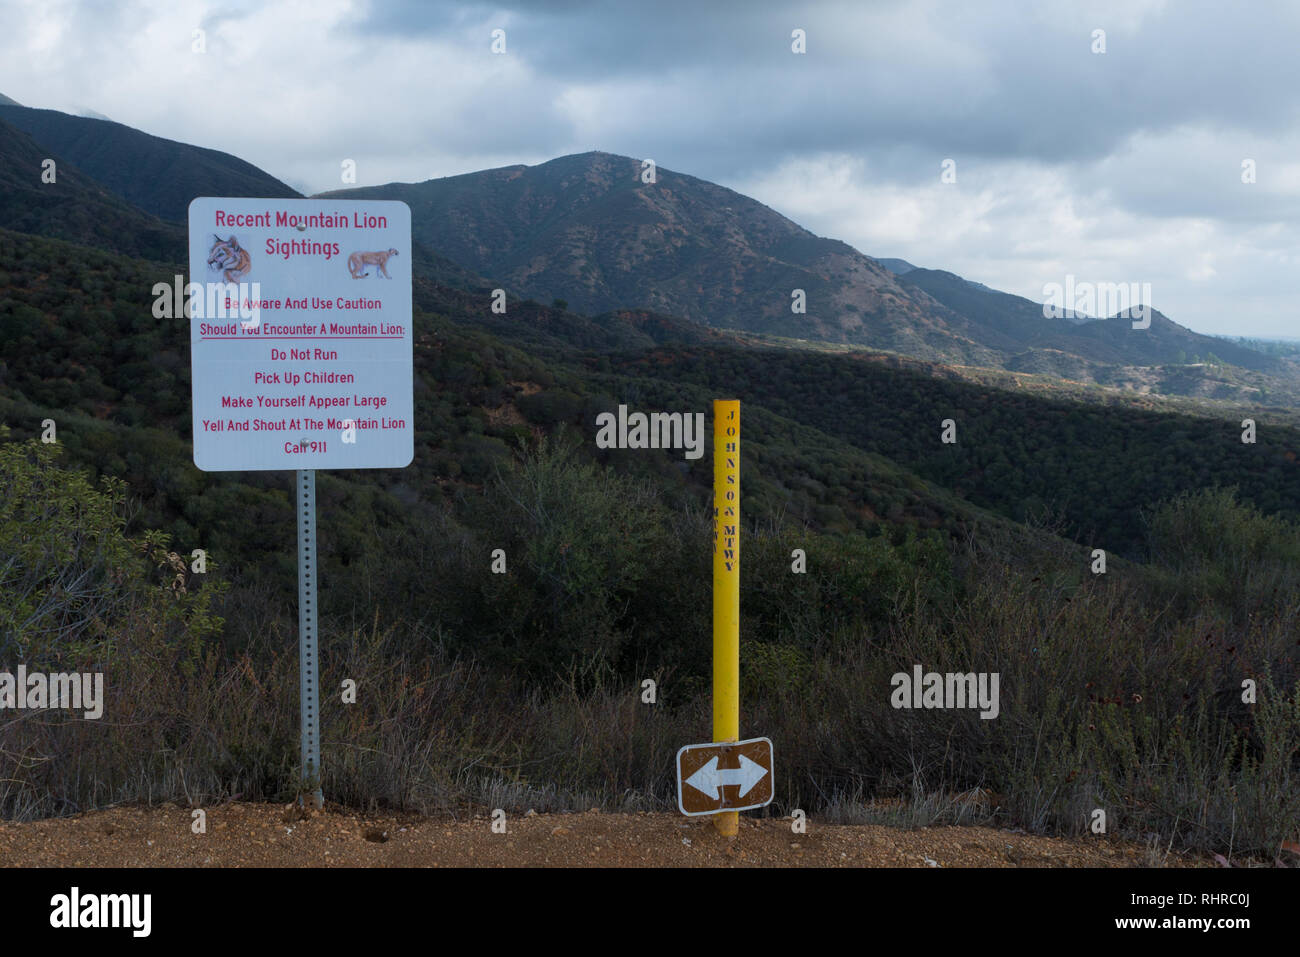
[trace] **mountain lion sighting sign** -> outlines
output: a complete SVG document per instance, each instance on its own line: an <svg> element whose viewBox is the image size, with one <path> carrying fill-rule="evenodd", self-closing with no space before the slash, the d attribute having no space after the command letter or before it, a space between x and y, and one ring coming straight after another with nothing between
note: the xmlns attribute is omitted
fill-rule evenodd
<svg viewBox="0 0 1300 957"><path fill-rule="evenodd" d="M192 349L194 462L204 471L404 468L413 458L411 219L406 203L392 201L220 198L196 198L189 207L190 286L186 288Z"/></svg>

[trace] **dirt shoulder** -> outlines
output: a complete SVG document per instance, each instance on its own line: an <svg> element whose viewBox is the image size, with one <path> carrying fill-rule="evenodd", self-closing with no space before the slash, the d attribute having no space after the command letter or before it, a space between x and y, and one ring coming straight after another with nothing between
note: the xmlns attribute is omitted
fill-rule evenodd
<svg viewBox="0 0 1300 957"><path fill-rule="evenodd" d="M597 866L640 867L1127 867L1147 864L1142 846L1110 840L1048 838L982 827L941 827L907 830L878 826L820 826L812 819L805 834L792 833L790 820L742 818L740 834L732 840L719 837L709 821L662 813L620 814L534 814L508 817L506 834L494 833L488 817L459 820L327 810L303 817L296 809L273 805L237 803L206 809L207 834L193 834L191 810L172 805L155 808L124 807L37 822L0 824L0 866L143 867L328 867L332 866L463 867ZM1174 861L1168 864L1205 865L1199 860Z"/></svg>

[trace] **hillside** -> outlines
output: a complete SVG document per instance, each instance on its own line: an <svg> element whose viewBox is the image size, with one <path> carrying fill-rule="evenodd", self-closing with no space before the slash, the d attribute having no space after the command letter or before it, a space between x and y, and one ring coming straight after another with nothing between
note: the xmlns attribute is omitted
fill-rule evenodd
<svg viewBox="0 0 1300 957"><path fill-rule="evenodd" d="M123 199L147 213L178 224L186 221L189 202L196 196L298 197L300 193L249 163L224 152L194 146L154 136L119 123L50 110L28 108L15 105L0 105L0 119L27 133L34 140L70 162Z"/></svg>
<svg viewBox="0 0 1300 957"><path fill-rule="evenodd" d="M904 275L918 267L904 260L896 258L886 258L872 257L877 262L896 275Z"/></svg>
<svg viewBox="0 0 1300 957"><path fill-rule="evenodd" d="M1265 510L1300 518L1300 429L1278 424L1260 428L1254 445L1242 444L1239 422L1130 406L1084 404L1024 390L1009 391L931 373L864 354L815 354L794 350L765 351L715 347L652 351L615 360L613 370L723 391L869 452L881 454L965 500L1017 521L1049 518L1061 523L1061 532L1081 543L1138 558L1142 550L1142 512L1161 500L1217 483L1236 486L1243 497ZM957 425L957 443L940 443L940 423L950 417Z"/></svg>
<svg viewBox="0 0 1300 957"><path fill-rule="evenodd" d="M1044 318L1042 303L978 286L947 271L914 268L903 276L903 284L918 288L950 308L1018 340L1029 353L1055 352L1069 354L1099 365L1188 363L1213 354L1228 363L1259 372L1276 372L1281 366L1275 358L1218 338L1197 334L1171 321L1158 310L1152 310L1150 328L1135 329L1126 317L1081 318L1071 321ZM1033 360L1021 356L1015 361L1022 366Z"/></svg>
<svg viewBox="0 0 1300 957"><path fill-rule="evenodd" d="M1060 318L1044 318L1042 303L987 288L946 271L915 268L900 276L902 285L917 288L997 336L1003 336L1017 344L998 364L1004 371L1054 377L1064 381L1097 385L1122 392L1191 398L1257 406L1268 403L1300 407L1300 373L1291 358L1190 331L1153 308L1148 328L1134 328L1128 314L1099 318L1069 313Z"/></svg>
<svg viewBox="0 0 1300 957"><path fill-rule="evenodd" d="M764 205L731 190L660 167L655 184L642 183L638 159L594 152L564 157L532 167L516 166L421 182L332 191L324 196L402 199L412 207L418 239L447 257L545 302L555 296L588 313L632 306L678 316L715 328L801 340L853 344L934 361L1044 375L1127 390L1251 402L1267 395L1288 402L1300 402L1300 380L1293 366L1266 355L1191 332L1156 311L1148 330L1133 330L1126 322L1075 315L1045 318L1041 305L938 270L922 269L900 259L872 259L842 242L817 237ZM790 311L793 289L806 291L807 314ZM1195 367L1198 356L1217 358L1214 369Z"/></svg>
<svg viewBox="0 0 1300 957"><path fill-rule="evenodd" d="M1139 510L1157 499L1199 486L1217 471L1204 465L1145 472L1141 482L1122 475L1095 476L1083 449L1063 447L1051 436L998 438L994 459L968 460L966 451L936 450L926 437L953 409L986 408L974 434L997 435L1065 416L1099 449L1118 441L1124 449L1104 461L1157 460L1167 436L1217 435L1223 426L1100 405L1089 412L1055 401L1051 384L1041 387L1043 374L1137 391L1241 399L1264 395L1294 399L1282 374L1290 361L1226 341L1192 334L1157 312L1147 330L1133 330L1126 320L1045 319L1038 304L902 261L884 260L897 276L909 312L898 329L923 312L935 321L936 340L993 343L1007 359L979 348L980 358L958 367L971 382L961 387L941 367L872 362L872 356L831 356L821 350L745 350L742 342L764 334L718 329L648 308L609 309L591 317L578 308L515 298L506 315L488 308L492 282L475 270L494 266L498 240L506 258L528 259L536 266L542 236L580 243L580 224L596 225L592 238L619 233L628 210L639 209L647 223L674 221L679 239L688 225L713 222L716 254L747 260L747 268L770 268L759 251L802 249L810 257L844 246L817 239L752 200L692 178L661 169L656 191L623 181L635 161L598 153L399 188L417 211L416 305L456 343L487 333L488 355L528 350L475 374L485 383L517 383L472 398L489 429L466 420L437 430L436 481L480 481L508 456L522 427L581 431L599 405L627 393L668 407L690 400L707 407L709 393L729 383L715 371L734 368L730 389L754 405L761 422L775 411L780 447L803 450L767 460L781 470L756 479L756 501L763 509L787 500L799 520L837 530L897 519L953 530L975 514L962 500L1017 522L1042 509L1055 509L1068 535L1083 543L1102 535L1113 549L1133 554ZM75 396L86 412L130 425L152 419L186 437L184 341L159 340L135 314L151 307L146 291L178 267L145 267L136 287L99 299L96 322L79 330L75 294L54 315L47 305L60 298L47 277L85 253L11 239L3 326L11 398L52 407ZM62 160L58 183L47 188L22 181L19 170L38 169L45 147L0 122L0 154L9 157L2 203L22 231L43 233L162 262L181 258L181 231L126 202ZM1267 455L1222 463L1245 494L1266 509L1296 515L1293 469L1272 470L1296 444L1290 431L1271 428L1261 437ZM870 481L828 483L806 457L809 448L830 441ZM74 280L82 290L122 288L107 277L116 272L139 276L143 264L133 260L89 259L90 272ZM199 165L184 182L171 181L177 200L188 203L188 189L211 193L221 186L224 166ZM142 134L127 136L131 148L161 164L179 145ZM425 381L444 409L466 409L466 397L435 372ZM1035 389L977 374L980 366L1035 375ZM885 290L895 274L866 257L863 275ZM53 130L91 122L38 110ZM169 496L150 514L166 523L177 515L179 503ZM919 500L907 489L918 480L907 469L937 484ZM648 284L646 294L673 297L674 281ZM838 382L836 390L791 389L792 382ZM448 229L447 224L492 221L488 232ZM644 272L644 263L607 251L626 271ZM532 281L547 271L506 269L513 280ZM131 479L151 501L157 492L138 471ZM820 439L794 440L794 431L814 426ZM75 370L91 357L92 372L79 386ZM155 399L151 409L136 404L142 387ZM693 495L700 496L708 477L692 475ZM78 353L64 357L58 341L78 343ZM1110 489L1103 506L1090 505L1100 486ZM1214 354L1215 364L1177 361ZM105 336L115 324L124 330L121 340Z"/></svg>
<svg viewBox="0 0 1300 957"><path fill-rule="evenodd" d="M660 167L654 184L641 183L639 161L603 152L563 157L535 167L516 166L418 183L332 191L324 196L399 199L411 205L416 238L455 261L545 301L559 296L581 313L640 307L717 327L827 340L860 342L911 354L990 362L996 358L988 348L966 337L967 321L922 295L902 288L889 271L841 242L816 237L762 204L720 186ZM807 314L791 312L791 292L802 288L807 296Z"/></svg>
<svg viewBox="0 0 1300 957"><path fill-rule="evenodd" d="M145 134L120 124L48 110L27 109L12 103L0 107L0 161L4 168L0 206L4 225L17 231L60 238L131 256L182 263L186 255L185 228L189 203L197 196L298 197L299 193L250 164L222 152L199 148ZM412 245L415 275L456 289L491 290L496 284L417 242ZM36 190L21 171L34 168L47 156L59 160L59 192Z"/></svg>
<svg viewBox="0 0 1300 957"><path fill-rule="evenodd" d="M589 315L630 310L677 317L708 327L800 341L853 344L931 361L1047 376L1139 393L1159 393L1240 402L1269 401L1300 405L1300 377L1294 362L1186 330L1157 311L1148 330L1133 330L1123 321L1074 316L1046 319L1037 303L898 259L872 259L842 242L818 237L758 202L712 183L659 167L655 184L641 183L638 160L596 152L560 158L534 167L516 166L430 181L335 191L323 195L403 199L413 208L415 273L442 286L483 294L504 287L512 299L564 300L575 312ZM152 136L111 121L0 104L0 120L13 125L0 147L10 153L11 171L29 167L35 155L59 157L71 176L70 191L92 195L57 204L26 187L9 191L1 208L10 227L152 258L180 259L177 233L154 217L181 224L190 200L199 195L297 196L290 187L237 157ZM805 291L807 312L790 311L793 289Z"/></svg>
<svg viewBox="0 0 1300 957"><path fill-rule="evenodd" d="M723 391L745 401L750 463L746 495L757 517L781 512L821 529L840 530L898 524L957 530L988 510L1013 523L1052 507L1073 539L1133 555L1140 549L1139 509L1229 474L1246 498L1268 511L1300 516L1300 431L1280 425L1262 428L1257 446L1242 446L1235 423L1124 406L1081 405L1038 394L943 378L872 356L742 347L723 334L656 314L625 310L592 318L539 304L520 303L505 316L493 316L483 296L421 280L417 282L417 406L422 418L415 465L399 480L434 502L460 483L480 484L508 459L519 437L564 426L588 436L595 413L628 401L652 408L706 408ZM22 436L35 427L14 418L20 408L78 410L95 429L72 431L65 440L89 465L127 479L146 506L144 520L169 527L213 520L235 485L263 485L263 478L191 474L187 451L189 436L187 338L181 325L149 316L149 290L175 268L0 232L0 330L6 342L0 394L13 402L4 416ZM667 495L700 501L710 478L706 466L591 449L592 455L638 473L653 472ZM956 418L961 433L956 448L938 443L939 422ZM350 485L399 478L380 474L340 477Z"/></svg>
<svg viewBox="0 0 1300 957"><path fill-rule="evenodd" d="M620 310L589 317L554 304L547 306L532 300L517 302L504 314L493 313L490 299L483 289L471 291L460 286L421 277L416 280L413 296L419 308L432 314L457 318L518 347L557 357L571 358L575 349L605 352L642 349L667 344L725 343L735 341L728 334L681 319L644 310Z"/></svg>
<svg viewBox="0 0 1300 957"><path fill-rule="evenodd" d="M53 237L135 256L178 260L184 255L185 235L181 227L164 222L130 205L56 152L36 143L25 133L0 119L0 222L8 229ZM42 182L43 164L50 158L56 162L54 183Z"/></svg>
<svg viewBox="0 0 1300 957"><path fill-rule="evenodd" d="M127 480L144 507L139 520L188 536L200 529L248 562L263 559L287 515L249 535L220 519L234 501L269 510L279 495L274 477L196 472L190 460L188 333L183 323L151 317L152 283L169 279L177 267L127 258L0 230L0 334L6 342L0 372L0 419L13 427L15 438L33 435L43 416L62 409L63 441L76 461ZM343 554L358 554L366 523L397 524L403 507L382 489L400 485L425 502L439 503L462 487L480 485L512 459L519 440L566 425L585 436L597 410L614 408L621 401L640 401L653 408L708 408L713 395L698 386L600 374L597 354L636 351L665 342L706 343L719 334L646 312L618 312L593 319L543 306L522 304L494 324L469 311L486 300L420 280L416 298L416 406L419 422L415 463L404 472L333 473L347 497L368 502L350 523L357 537L337 543ZM755 467L746 478L746 494L755 518L782 514L826 528L873 528L889 512L889 523L951 530L991 517L880 458L756 407L747 412L747 444ZM597 456L635 474L653 475L667 500L703 502L712 476L706 458L690 463L615 452ZM590 349L597 374L574 359Z"/></svg>

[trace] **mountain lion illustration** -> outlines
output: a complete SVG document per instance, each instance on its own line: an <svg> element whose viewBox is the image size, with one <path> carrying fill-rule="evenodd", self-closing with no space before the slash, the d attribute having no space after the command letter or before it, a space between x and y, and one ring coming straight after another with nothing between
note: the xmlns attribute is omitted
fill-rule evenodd
<svg viewBox="0 0 1300 957"><path fill-rule="evenodd" d="M251 270L251 258L248 252L241 247L235 237L224 240L214 234L215 242L211 248L208 263L209 268L221 269L227 282L237 282Z"/></svg>
<svg viewBox="0 0 1300 957"><path fill-rule="evenodd" d="M398 255L398 251L391 248L384 252L352 252L348 260L348 267L353 279L365 278L368 274L364 268L369 265L375 265L380 273L386 278L391 278L386 269L386 263L390 257Z"/></svg>

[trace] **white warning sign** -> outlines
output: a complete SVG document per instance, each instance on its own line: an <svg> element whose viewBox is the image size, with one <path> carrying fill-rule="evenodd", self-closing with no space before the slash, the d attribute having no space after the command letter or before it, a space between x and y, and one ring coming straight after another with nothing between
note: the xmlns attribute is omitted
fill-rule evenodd
<svg viewBox="0 0 1300 957"><path fill-rule="evenodd" d="M409 207L403 202L312 199L203 198L194 199L189 208L190 284L185 291L191 332L194 462L204 471L401 468L413 459L411 219Z"/></svg>

